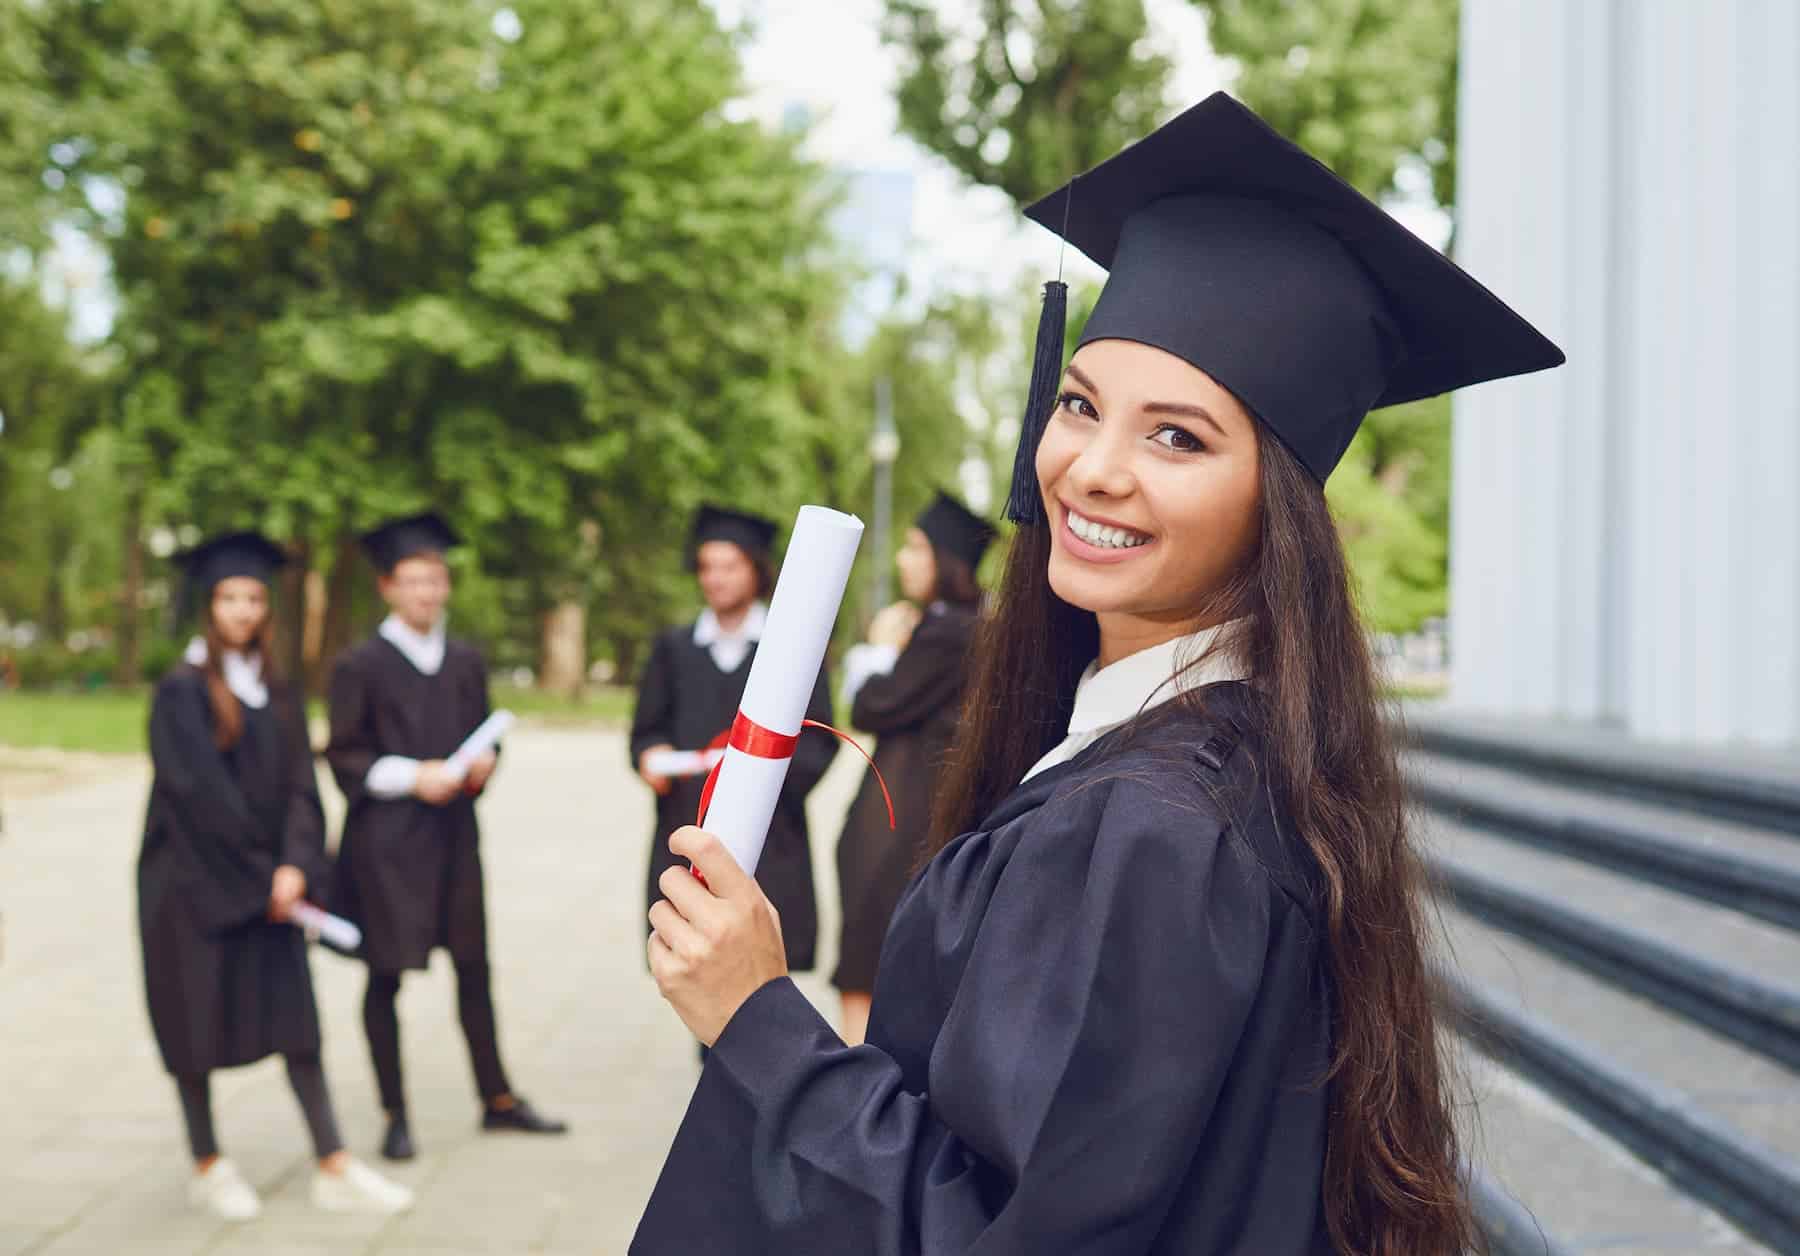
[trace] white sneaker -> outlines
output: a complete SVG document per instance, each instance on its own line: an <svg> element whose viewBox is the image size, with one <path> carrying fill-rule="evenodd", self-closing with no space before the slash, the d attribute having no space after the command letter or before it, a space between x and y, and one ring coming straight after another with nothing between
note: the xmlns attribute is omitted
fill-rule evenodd
<svg viewBox="0 0 1800 1256"><path fill-rule="evenodd" d="M312 1181L311 1196L313 1205L323 1211L337 1213L394 1214L410 1210L414 1202L413 1192L408 1188L390 1180L358 1160L348 1159L341 1174L333 1174L321 1169L316 1170Z"/></svg>
<svg viewBox="0 0 1800 1256"><path fill-rule="evenodd" d="M188 1198L191 1206L208 1211L226 1220L245 1221L257 1217L262 1209L259 1197L230 1160L220 1157L206 1172L195 1174L188 1183Z"/></svg>

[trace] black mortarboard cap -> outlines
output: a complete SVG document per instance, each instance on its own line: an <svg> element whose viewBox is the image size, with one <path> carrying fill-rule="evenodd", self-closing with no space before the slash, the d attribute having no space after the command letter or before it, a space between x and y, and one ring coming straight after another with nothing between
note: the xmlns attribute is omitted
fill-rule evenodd
<svg viewBox="0 0 1800 1256"><path fill-rule="evenodd" d="M694 518L688 549L688 563L690 570L695 566L700 545L709 541L719 540L734 543L753 557L767 557L771 552L778 528L776 522L760 516L713 505L701 505Z"/></svg>
<svg viewBox="0 0 1800 1256"><path fill-rule="evenodd" d="M172 560L182 571L182 582L177 607L179 617L184 620L193 614L221 581L235 577L251 577L269 586L277 570L288 562L285 552L276 544L256 531L239 531L213 537L173 556Z"/></svg>
<svg viewBox="0 0 1800 1256"><path fill-rule="evenodd" d="M373 564L383 573L390 573L403 560L423 554L441 555L461 543L461 537L438 513L427 512L384 522L360 537L361 544Z"/></svg>
<svg viewBox="0 0 1800 1256"><path fill-rule="evenodd" d="M1080 340L1125 339L1159 347L1195 365L1233 393L1322 483L1337 464L1367 412L1480 382L1554 367L1565 359L1558 348L1475 279L1229 95L1220 91L1026 210L1027 216L1055 231L1111 273ZM1032 397L1018 463L1028 470L1054 398ZM1042 518L1034 474L1024 495L1017 474L1008 515L1022 521Z"/></svg>
<svg viewBox="0 0 1800 1256"><path fill-rule="evenodd" d="M942 549L966 562L972 570L978 566L986 549L997 533L994 527L954 498L940 491L934 501L917 517L916 525L936 547Z"/></svg>

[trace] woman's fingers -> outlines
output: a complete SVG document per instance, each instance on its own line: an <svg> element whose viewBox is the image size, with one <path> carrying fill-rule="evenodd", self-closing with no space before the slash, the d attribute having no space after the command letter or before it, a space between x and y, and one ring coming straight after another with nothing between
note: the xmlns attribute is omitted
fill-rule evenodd
<svg viewBox="0 0 1800 1256"><path fill-rule="evenodd" d="M661 900L650 908L649 919L655 937L659 937L672 952L685 959L692 960L704 955L707 948L707 939L666 900Z"/></svg>
<svg viewBox="0 0 1800 1256"><path fill-rule="evenodd" d="M704 879L713 896L723 899L741 898L756 890L755 884L714 834L692 826L687 826L674 831L669 844L672 852L691 861Z"/></svg>

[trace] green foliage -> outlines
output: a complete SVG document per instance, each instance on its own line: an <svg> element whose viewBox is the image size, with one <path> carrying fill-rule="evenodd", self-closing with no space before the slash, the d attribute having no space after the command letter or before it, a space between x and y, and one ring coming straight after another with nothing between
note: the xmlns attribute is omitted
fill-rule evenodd
<svg viewBox="0 0 1800 1256"><path fill-rule="evenodd" d="M1022 205L1049 191L1155 127L1165 108L1170 61L1153 47L1142 0L980 0L973 24L960 24L945 18L942 5L926 0L885 0L884 39L903 55L898 97L901 128L973 181L1000 188Z"/></svg>
<svg viewBox="0 0 1800 1256"><path fill-rule="evenodd" d="M43 76L62 112L67 212L107 239L124 304L115 337L128 358L119 423L153 477L152 510L209 529L252 521L325 554L336 537L381 515L434 502L451 512L474 544L460 620L532 640L536 613L556 600L581 600L634 627L668 612L684 517L701 496L753 496L780 514L807 496L807 476L788 451L830 421L799 401L817 342L806 333L834 309L842 288L826 244L826 188L787 138L726 116L739 82L735 47L701 0L512 0L517 26L495 21L500 0L109 0L43 0L33 12ZM128 189L123 215L104 221L78 193L97 178Z"/></svg>
<svg viewBox="0 0 1800 1256"><path fill-rule="evenodd" d="M1276 127L1369 196L1390 192L1398 164L1408 156L1423 161L1431 170L1437 202L1445 207L1453 203L1458 25L1458 0L1191 0L1206 14L1211 47L1238 66L1231 90Z"/></svg>
<svg viewBox="0 0 1800 1256"><path fill-rule="evenodd" d="M0 746L120 753L141 753L147 745L148 695L146 691L123 689L80 693L64 691L0 691Z"/></svg>

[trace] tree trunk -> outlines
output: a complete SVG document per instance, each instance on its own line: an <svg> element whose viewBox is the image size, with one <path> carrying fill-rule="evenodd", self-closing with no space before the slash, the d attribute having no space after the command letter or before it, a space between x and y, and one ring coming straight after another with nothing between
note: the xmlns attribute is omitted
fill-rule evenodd
<svg viewBox="0 0 1800 1256"><path fill-rule="evenodd" d="M557 604L543 615L538 683L540 691L572 698L581 688L585 678L586 656L585 642L586 610L580 602L566 601Z"/></svg>
<svg viewBox="0 0 1800 1256"><path fill-rule="evenodd" d="M123 523L123 577L116 639L119 663L118 683L129 686L137 685L142 679L141 647L142 643L142 603L145 572L145 548L142 535L142 525L145 493L141 481L133 483L127 493Z"/></svg>
<svg viewBox="0 0 1800 1256"><path fill-rule="evenodd" d="M308 609L308 590L311 561L310 547L302 540L289 549L290 562L279 572L277 595L278 603L275 649L281 674L304 688L304 654Z"/></svg>
<svg viewBox="0 0 1800 1256"><path fill-rule="evenodd" d="M335 544L331 570L327 580L323 611L322 636L313 664L313 687L316 692L324 692L328 684L331 670L340 654L350 645L356 580L361 569L359 543L352 533L340 533Z"/></svg>

